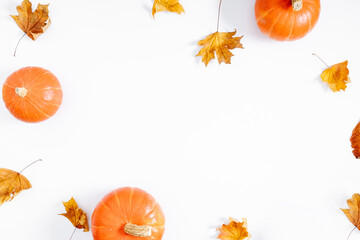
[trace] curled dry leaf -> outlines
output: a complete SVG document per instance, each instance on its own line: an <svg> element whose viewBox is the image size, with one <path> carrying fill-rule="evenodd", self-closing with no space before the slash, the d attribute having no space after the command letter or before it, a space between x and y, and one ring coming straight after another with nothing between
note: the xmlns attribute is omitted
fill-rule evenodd
<svg viewBox="0 0 360 240"><path fill-rule="evenodd" d="M344 90L348 87L347 86L346 84L350 83L349 71L347 67L348 63L348 61L346 61L330 66L323 61L319 56L314 53L313 54L313 55L320 59L327 67L327 69L323 71L321 75L321 79L328 84L329 88L334 92L337 92L341 90L346 91Z"/></svg>
<svg viewBox="0 0 360 240"><path fill-rule="evenodd" d="M23 190L29 189L32 187L28 179L19 173L12 170L2 168L1 170L0 168L0 206L4 203L8 201L10 201L18 194Z"/></svg>
<svg viewBox="0 0 360 240"><path fill-rule="evenodd" d="M336 92L341 90L345 91L347 87L346 83L350 83L349 71L347 67L348 63L348 61L344 61L344 62L336 64L326 69L321 75L322 80L327 83L330 88L333 92Z"/></svg>
<svg viewBox="0 0 360 240"><path fill-rule="evenodd" d="M183 7L179 2L179 0L154 0L153 8L152 9L152 14L154 18L155 13L159 12L164 11L174 12L180 14L185 12Z"/></svg>
<svg viewBox="0 0 360 240"><path fill-rule="evenodd" d="M32 13L32 3L28 0L24 0L20 6L17 6L18 16L14 15L11 16L24 33L28 35L32 40L36 40L39 36L47 30L51 23L49 16L48 5L38 4L37 9Z"/></svg>
<svg viewBox="0 0 360 240"><path fill-rule="evenodd" d="M243 240L247 238L247 240L250 239L251 235L248 232L246 219L243 219L243 222L240 222L230 217L229 219L230 223L228 225L224 224L223 224L221 228L217 229L221 232L217 238L223 240Z"/></svg>
<svg viewBox="0 0 360 240"><path fill-rule="evenodd" d="M352 135L350 139L352 148L353 148L353 153L356 158L360 158L360 121L353 130Z"/></svg>
<svg viewBox="0 0 360 240"><path fill-rule="evenodd" d="M89 230L87 215L81 208L78 208L78 206L76 202L73 197L67 202L63 202L64 208L65 206L66 213L60 214L61 215L66 217L73 225L75 227L79 229L84 229L84 232L88 232Z"/></svg>
<svg viewBox="0 0 360 240"><path fill-rule="evenodd" d="M196 56L202 56L202 62L204 62L206 67L210 61L215 58L215 52L219 63L223 62L229 65L231 62L231 56L235 56L229 51L236 48L244 48L240 41L243 36L239 37L234 37L236 30L232 32L216 32L209 35L204 39L199 41L198 45L203 47Z"/></svg>

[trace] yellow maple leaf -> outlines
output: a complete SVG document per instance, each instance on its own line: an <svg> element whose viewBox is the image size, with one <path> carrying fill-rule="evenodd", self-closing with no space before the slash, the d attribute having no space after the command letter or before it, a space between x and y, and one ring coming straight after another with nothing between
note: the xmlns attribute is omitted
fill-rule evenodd
<svg viewBox="0 0 360 240"><path fill-rule="evenodd" d="M360 230L360 194L357 193L353 195L352 198L347 200L347 203L349 207L349 209L341 209L353 225Z"/></svg>
<svg viewBox="0 0 360 240"><path fill-rule="evenodd" d="M155 13L163 11L167 11L174 12L179 13L177 14L185 13L183 6L179 3L179 0L154 0L153 8L152 9L152 14L154 18Z"/></svg>
<svg viewBox="0 0 360 240"><path fill-rule="evenodd" d="M216 32L209 35L204 39L199 41L198 45L203 47L196 56L202 56L202 62L204 62L206 67L210 61L215 58L215 52L219 63L223 62L229 65L231 62L231 56L235 56L229 51L236 48L244 48L240 41L243 36L239 37L234 37L236 30L232 32Z"/></svg>
<svg viewBox="0 0 360 240"><path fill-rule="evenodd" d="M229 219L230 223L228 225L224 224L223 224L221 228L217 229L221 232L217 238L223 240L243 240L247 238L247 240L250 239L251 235L248 232L246 219L243 219L243 222L240 222L230 217Z"/></svg>
<svg viewBox="0 0 360 240"><path fill-rule="evenodd" d="M323 71L321 75L322 80L327 83L330 88L333 92L336 92L341 90L345 91L347 87L346 83L350 83L349 71L347 67L348 63L348 61L344 61L344 62L336 64L330 67Z"/></svg>
<svg viewBox="0 0 360 240"><path fill-rule="evenodd" d="M18 194L22 191L28 189L32 187L28 179L19 173L12 170L2 168L1 170L0 168L0 206L4 203L8 201L10 201Z"/></svg>
<svg viewBox="0 0 360 240"><path fill-rule="evenodd" d="M73 197L67 202L63 202L64 208L65 206L66 213L60 214L61 215L66 217L73 225L75 227L79 229L84 229L84 232L88 232L89 230L87 215L81 208L78 208L78 206L76 202Z"/></svg>
<svg viewBox="0 0 360 240"><path fill-rule="evenodd" d="M45 32L50 25L51 21L49 17L48 5L44 5L40 4L37 5L37 9L32 13L32 3L28 0L24 0L20 6L17 6L18 16L12 14L11 16L24 33L28 35L32 40L36 40L41 34Z"/></svg>

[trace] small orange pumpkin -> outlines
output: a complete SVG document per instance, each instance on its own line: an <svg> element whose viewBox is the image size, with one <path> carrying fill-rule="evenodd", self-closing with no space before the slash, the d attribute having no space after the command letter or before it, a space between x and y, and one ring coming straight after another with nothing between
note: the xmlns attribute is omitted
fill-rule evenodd
<svg viewBox="0 0 360 240"><path fill-rule="evenodd" d="M273 39L281 41L290 41L302 38L308 34L313 28L317 22L320 14L320 0L256 0L255 7L255 15L257 24L261 32Z"/></svg>
<svg viewBox="0 0 360 240"><path fill-rule="evenodd" d="M113 191L107 195L99 202L92 215L91 228L94 240L161 240L164 232L164 226L165 220L164 215L160 206L151 195L141 189L129 187L124 187Z"/></svg>
<svg viewBox="0 0 360 240"><path fill-rule="evenodd" d="M3 91L2 89L4 103L9 111L13 115L18 119L27 122L39 122L47 119L56 113L61 104L63 95L60 83L56 77L49 71L39 67L27 67L20 69L9 76L3 85Z"/></svg>

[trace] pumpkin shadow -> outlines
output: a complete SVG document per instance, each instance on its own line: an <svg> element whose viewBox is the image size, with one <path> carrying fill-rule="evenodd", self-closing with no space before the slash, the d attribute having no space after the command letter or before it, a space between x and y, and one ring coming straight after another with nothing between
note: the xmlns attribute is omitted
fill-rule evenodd
<svg viewBox="0 0 360 240"><path fill-rule="evenodd" d="M250 1L232 0L228 0L223 2L221 7L220 20L220 24L219 28L221 32L222 30L227 31L231 31L235 28L240 36L244 34L246 38L246 36L250 36L254 38L260 38L267 39L260 31L257 26L255 19L255 13L254 9L255 5L255 0Z"/></svg>

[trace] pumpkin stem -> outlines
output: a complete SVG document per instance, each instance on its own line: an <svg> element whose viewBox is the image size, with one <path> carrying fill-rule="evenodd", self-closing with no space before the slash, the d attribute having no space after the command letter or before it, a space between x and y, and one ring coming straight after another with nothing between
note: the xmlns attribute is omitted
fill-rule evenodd
<svg viewBox="0 0 360 240"><path fill-rule="evenodd" d="M23 98L24 97L25 97L28 92L28 90L24 87L19 87L15 88L15 91L17 95Z"/></svg>
<svg viewBox="0 0 360 240"><path fill-rule="evenodd" d="M292 0L292 4L294 12L295 11L300 11L302 9L303 5L303 0Z"/></svg>
<svg viewBox="0 0 360 240"><path fill-rule="evenodd" d="M151 226L145 225L138 225L130 223L127 223L124 228L124 230L127 234L138 237L147 237L151 236Z"/></svg>

